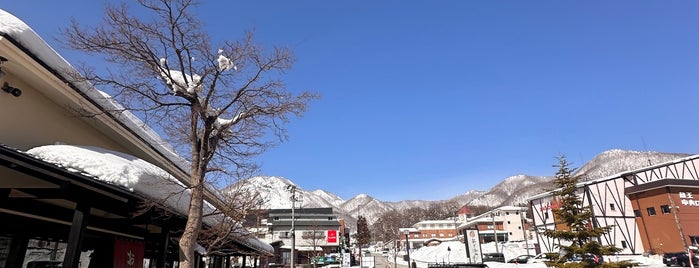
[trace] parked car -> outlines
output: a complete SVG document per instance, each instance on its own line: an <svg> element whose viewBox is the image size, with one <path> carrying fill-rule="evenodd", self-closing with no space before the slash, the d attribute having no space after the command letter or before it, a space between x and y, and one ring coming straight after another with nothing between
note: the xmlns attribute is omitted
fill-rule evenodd
<svg viewBox="0 0 699 268"><path fill-rule="evenodd" d="M535 257L536 256L530 255L520 255L516 257L507 261L509 263L528 263L528 260Z"/></svg>
<svg viewBox="0 0 699 268"><path fill-rule="evenodd" d="M603 262L603 257L601 256L589 253L587 253L580 255L581 254L576 254L569 258L567 262L585 262L599 264Z"/></svg>
<svg viewBox="0 0 699 268"><path fill-rule="evenodd" d="M664 253L663 258L663 263L667 266L671 266L675 265L684 267L688 267L689 265L689 256L687 252L673 252L669 253ZM695 254L692 262L693 262L694 265L699 265L699 258Z"/></svg>
<svg viewBox="0 0 699 268"><path fill-rule="evenodd" d="M549 262L553 261L558 258L559 253L540 253L527 261L527 263L540 263Z"/></svg>
<svg viewBox="0 0 699 268"><path fill-rule="evenodd" d="M483 260L481 261L486 262L503 262L504 264L505 260L504 255L501 253L484 253L482 254Z"/></svg>

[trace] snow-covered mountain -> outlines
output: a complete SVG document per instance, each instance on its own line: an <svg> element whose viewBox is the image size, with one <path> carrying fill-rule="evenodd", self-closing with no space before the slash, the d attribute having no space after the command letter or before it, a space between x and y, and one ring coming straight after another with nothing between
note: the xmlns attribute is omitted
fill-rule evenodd
<svg viewBox="0 0 699 268"><path fill-rule="evenodd" d="M645 152L614 149L600 153L576 171L575 175L582 176L584 180L596 179L606 177L629 170L633 170L674 160L680 158L690 156L690 154L678 153Z"/></svg>
<svg viewBox="0 0 699 268"><path fill-rule="evenodd" d="M238 186L234 185L228 187L247 187L259 191L264 197L268 208L291 208L291 193L288 189L292 186L296 186L296 192L301 201L295 205L302 208L324 207L332 207L335 213L345 220L350 227L355 224L357 215L363 215L369 224L374 223L380 214L392 210L402 210L415 207L426 208L435 203L447 201L453 201L459 204L475 206L491 206L516 205L523 204L527 198L533 195L547 191L554 187L552 183L553 176L539 176L517 175L506 178L501 182L487 190L470 190L461 195L440 201L408 200L396 202L383 202L365 194L361 194L347 200L325 190L306 191L284 177L256 177L246 180ZM644 152L614 149L601 153L577 170L575 175L580 175L588 179L596 179L631 170L688 156L690 154L674 153Z"/></svg>
<svg viewBox="0 0 699 268"><path fill-rule="evenodd" d="M540 193L552 188L550 183L554 177L541 177L522 175L515 175L507 178L493 187L485 193L469 202L468 205L477 206L489 206L512 205L524 204L527 197Z"/></svg>

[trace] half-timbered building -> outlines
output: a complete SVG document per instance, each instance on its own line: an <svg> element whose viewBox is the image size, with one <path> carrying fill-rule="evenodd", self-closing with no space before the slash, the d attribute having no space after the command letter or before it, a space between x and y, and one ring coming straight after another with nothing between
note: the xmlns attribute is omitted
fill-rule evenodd
<svg viewBox="0 0 699 268"><path fill-rule="evenodd" d="M695 193L699 194L699 173L697 167L699 163L699 154L602 178L581 182L577 185L579 197L584 205L592 208L593 218L591 222L594 226L611 226L611 231L599 238L599 242L606 245L614 245L622 250L619 254L640 254L649 252L660 253L670 251L683 251L690 245L698 245L699 229L694 227L699 219L699 207L690 204L699 204L690 197ZM556 221L553 211L559 204L553 192L547 192L528 198L533 214L533 227L537 235L538 245L541 252L556 252L558 244L566 241L560 241L541 235L544 230L566 228L565 224Z"/></svg>

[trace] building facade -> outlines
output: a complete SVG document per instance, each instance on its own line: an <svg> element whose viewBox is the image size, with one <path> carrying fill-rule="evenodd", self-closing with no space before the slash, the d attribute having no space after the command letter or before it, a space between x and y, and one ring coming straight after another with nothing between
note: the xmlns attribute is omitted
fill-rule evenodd
<svg viewBox="0 0 699 268"><path fill-rule="evenodd" d="M648 252L667 252L669 244L673 250L682 251L677 242L692 245L696 235L690 225L695 221L691 214L682 214L673 210L692 210L689 206L685 207L679 206L684 202L694 204L693 198L686 198L687 193L693 193L691 186L699 179L699 173L696 167L699 166L699 156L695 155L668 162L654 165L602 178L581 182L577 185L579 197L585 206L591 207L593 216L592 225L600 227L609 226L612 230L599 238L599 242L605 245L613 245L623 250L619 254L640 254ZM567 228L555 219L552 211L558 207L557 199L552 191L531 197L529 201L533 213L534 227L541 252L558 252L557 244L567 242L559 241L540 234L547 229ZM655 229L661 226L667 228L662 236L655 236ZM679 232L672 235L671 228L676 228ZM683 193L684 199L679 194Z"/></svg>
<svg viewBox="0 0 699 268"><path fill-rule="evenodd" d="M266 241L274 245L278 245L279 253L275 263L285 264L289 264L291 260L292 239L295 239L294 248L296 253L295 263L300 264L309 264L311 256L320 256L331 253L337 253L341 252L341 246L346 244L345 231L341 222L333 212L332 208L299 208L294 210L292 215L292 209L272 209L268 211L268 216L264 222L267 227ZM294 224L292 229L292 220Z"/></svg>
<svg viewBox="0 0 699 268"><path fill-rule="evenodd" d="M475 229L479 230L480 243L484 243L497 241L499 242L518 241L530 238L529 230L525 214L527 208L512 206L503 206L490 211L468 219L469 220L457 227L460 233L468 229Z"/></svg>

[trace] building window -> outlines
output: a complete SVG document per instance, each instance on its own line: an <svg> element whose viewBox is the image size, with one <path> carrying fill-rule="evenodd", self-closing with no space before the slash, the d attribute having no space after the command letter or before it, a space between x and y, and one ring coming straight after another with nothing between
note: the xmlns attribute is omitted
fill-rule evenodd
<svg viewBox="0 0 699 268"><path fill-rule="evenodd" d="M509 212L505 212L505 215L509 215Z"/></svg>
<svg viewBox="0 0 699 268"><path fill-rule="evenodd" d="M521 231L522 227L523 226L518 226L518 230L519 228Z"/></svg>
<svg viewBox="0 0 699 268"><path fill-rule="evenodd" d="M332 215L331 217L328 217L328 220L333 220L333 219Z"/></svg>
<svg viewBox="0 0 699 268"><path fill-rule="evenodd" d="M698 246L699 244L699 236L689 236L690 240L690 242L691 242L693 246Z"/></svg>
<svg viewBox="0 0 699 268"><path fill-rule="evenodd" d="M628 247L627 244L627 242L625 241L621 241L622 248L625 249Z"/></svg>
<svg viewBox="0 0 699 268"><path fill-rule="evenodd" d="M642 216L640 210L634 210L634 214L636 217L640 217Z"/></svg>
<svg viewBox="0 0 699 268"><path fill-rule="evenodd" d="M610 210L615 211L616 210L615 205L614 203L610 203L609 206L610 206Z"/></svg>
<svg viewBox="0 0 699 268"><path fill-rule="evenodd" d="M511 222L509 221L507 221L507 224L511 224Z"/></svg>
<svg viewBox="0 0 699 268"><path fill-rule="evenodd" d="M662 214L667 214L671 213L671 211L669 205L662 205L660 206Z"/></svg>
<svg viewBox="0 0 699 268"><path fill-rule="evenodd" d="M656 212L654 207L648 207L647 210L647 212L649 216L653 216L656 215Z"/></svg>
<svg viewBox="0 0 699 268"><path fill-rule="evenodd" d="M547 210L544 214L544 220L547 220L549 218L549 214Z"/></svg>
<svg viewBox="0 0 699 268"><path fill-rule="evenodd" d="M277 217L276 215L273 219L273 220L278 221L279 219L278 215Z"/></svg>

